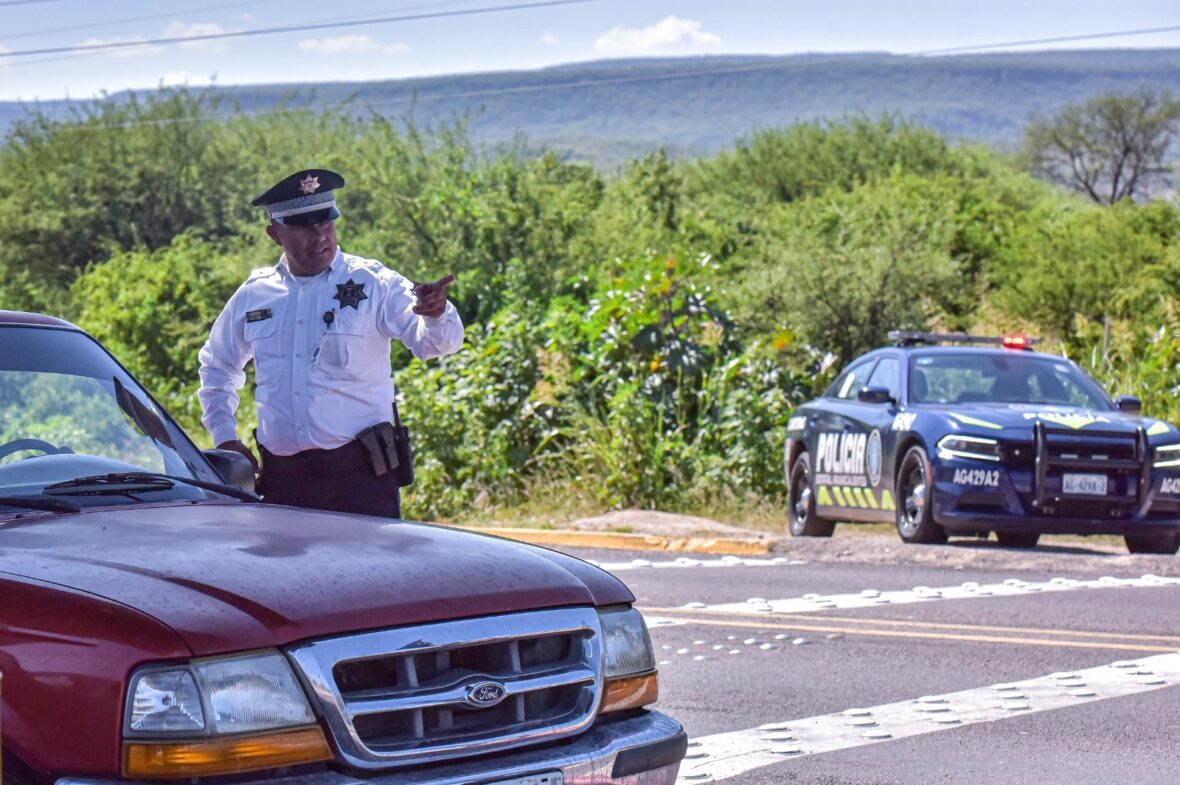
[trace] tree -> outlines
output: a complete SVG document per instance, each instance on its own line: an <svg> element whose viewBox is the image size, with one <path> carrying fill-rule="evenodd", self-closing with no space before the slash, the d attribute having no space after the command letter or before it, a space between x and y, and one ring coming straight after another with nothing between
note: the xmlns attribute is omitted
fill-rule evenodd
<svg viewBox="0 0 1180 785"><path fill-rule="evenodd" d="M1165 161L1170 145L1180 128L1180 103L1167 91L1156 93L1143 89L1133 94L1099 96L1081 105L1069 105L1053 118L1035 120L1025 131L1025 152L1033 173L1085 194L1098 203L1109 204L1147 194L1152 178L1168 173Z"/></svg>
<svg viewBox="0 0 1180 785"><path fill-rule="evenodd" d="M954 234L955 183L947 178L925 178L897 174L887 180L847 191L837 186L821 196L775 207L769 214L775 236L768 238L764 252L767 262L743 271L728 295L739 321L765 333L786 329L817 350L834 353L844 364L864 351L883 344L890 329L923 329L943 313L945 303L962 286L951 250Z"/></svg>

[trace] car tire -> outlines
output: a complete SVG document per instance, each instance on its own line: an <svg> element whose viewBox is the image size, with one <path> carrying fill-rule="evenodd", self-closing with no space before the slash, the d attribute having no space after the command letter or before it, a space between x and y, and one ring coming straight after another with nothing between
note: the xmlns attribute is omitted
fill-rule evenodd
<svg viewBox="0 0 1180 785"><path fill-rule="evenodd" d="M900 538L907 543L934 544L947 542L946 530L934 521L930 491L930 467L925 450L918 445L908 450L902 460L895 485L897 498L896 513L896 525Z"/></svg>
<svg viewBox="0 0 1180 785"><path fill-rule="evenodd" d="M809 454L803 451L796 458L792 466L789 483L788 506L789 531L794 537L831 537L834 531L836 522L817 516Z"/></svg>
<svg viewBox="0 0 1180 785"><path fill-rule="evenodd" d="M1155 533L1133 534L1124 535L1124 539L1128 550L1131 554L1152 554L1175 555L1180 549L1180 532L1157 532Z"/></svg>
<svg viewBox="0 0 1180 785"><path fill-rule="evenodd" d="M1040 533L1012 532L1006 532L996 531L997 542L1003 547L1014 548L1032 548L1036 546L1039 540Z"/></svg>

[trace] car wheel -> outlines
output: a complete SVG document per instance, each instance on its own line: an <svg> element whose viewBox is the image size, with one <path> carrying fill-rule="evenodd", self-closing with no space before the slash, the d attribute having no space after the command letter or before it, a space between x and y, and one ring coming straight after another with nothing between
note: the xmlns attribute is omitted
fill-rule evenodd
<svg viewBox="0 0 1180 785"><path fill-rule="evenodd" d="M1125 535L1124 539L1129 552L1133 554L1176 554L1180 548L1180 533L1174 532L1135 534Z"/></svg>
<svg viewBox="0 0 1180 785"><path fill-rule="evenodd" d="M996 534L998 542L1002 547L1017 548L1032 548L1036 546L1039 540L1040 533L1010 532L1003 532L997 531Z"/></svg>
<svg viewBox="0 0 1180 785"><path fill-rule="evenodd" d="M926 452L921 446L914 446L909 449L902 460L896 483L897 494L896 526L901 539L908 543L944 543L947 538L945 529L933 520L929 468Z"/></svg>
<svg viewBox="0 0 1180 785"><path fill-rule="evenodd" d="M792 467L789 486L789 529L792 536L831 537L835 527L835 522L817 516L810 466L809 453L803 452L798 455Z"/></svg>

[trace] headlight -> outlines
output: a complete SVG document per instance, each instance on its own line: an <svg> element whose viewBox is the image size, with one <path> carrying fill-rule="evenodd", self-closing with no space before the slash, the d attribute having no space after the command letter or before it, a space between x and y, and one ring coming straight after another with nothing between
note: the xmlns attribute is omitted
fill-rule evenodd
<svg viewBox="0 0 1180 785"><path fill-rule="evenodd" d="M230 658L196 660L184 666L144 668L132 677L124 730L124 775L135 777L164 777L226 774L330 759L330 750L303 691L283 654L271 651Z"/></svg>
<svg viewBox="0 0 1180 785"><path fill-rule="evenodd" d="M954 457L997 462L1002 459L1002 448L997 440L980 437L956 435L948 435L939 441L937 445L941 457Z"/></svg>
<svg viewBox="0 0 1180 785"><path fill-rule="evenodd" d="M655 671L655 658L649 634L642 616L636 609L600 612L603 635L605 693L600 709L603 713L636 708L654 702L658 697L658 677Z"/></svg>
<svg viewBox="0 0 1180 785"><path fill-rule="evenodd" d="M655 669L655 659L648 631L642 616L639 611L632 609L600 613L603 628L605 667L605 675L607 679L647 672Z"/></svg>
<svg viewBox="0 0 1180 785"><path fill-rule="evenodd" d="M196 661L187 667L143 672L134 679L131 688L131 708L127 729L130 735L177 733L209 735L255 731L311 724L315 721L310 707L285 658L277 651L239 658ZM206 718L203 704L208 706L209 712Z"/></svg>
<svg viewBox="0 0 1180 785"><path fill-rule="evenodd" d="M144 673L135 680L128 730L132 732L163 733L203 731L206 727L201 700L193 675L187 669Z"/></svg>
<svg viewBox="0 0 1180 785"><path fill-rule="evenodd" d="M1154 467L1158 468L1175 467L1180 466L1180 443L1175 444L1165 445L1156 447L1154 453Z"/></svg>

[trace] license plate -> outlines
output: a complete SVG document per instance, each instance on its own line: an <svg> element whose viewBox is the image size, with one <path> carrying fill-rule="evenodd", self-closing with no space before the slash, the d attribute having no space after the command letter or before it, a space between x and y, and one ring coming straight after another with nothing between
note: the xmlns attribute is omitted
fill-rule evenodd
<svg viewBox="0 0 1180 785"><path fill-rule="evenodd" d="M1063 474L1063 492L1066 494L1103 496L1108 494L1108 476L1100 474Z"/></svg>
<svg viewBox="0 0 1180 785"><path fill-rule="evenodd" d="M563 774L560 772L550 772L546 773L485 783L482 785L563 785Z"/></svg>

